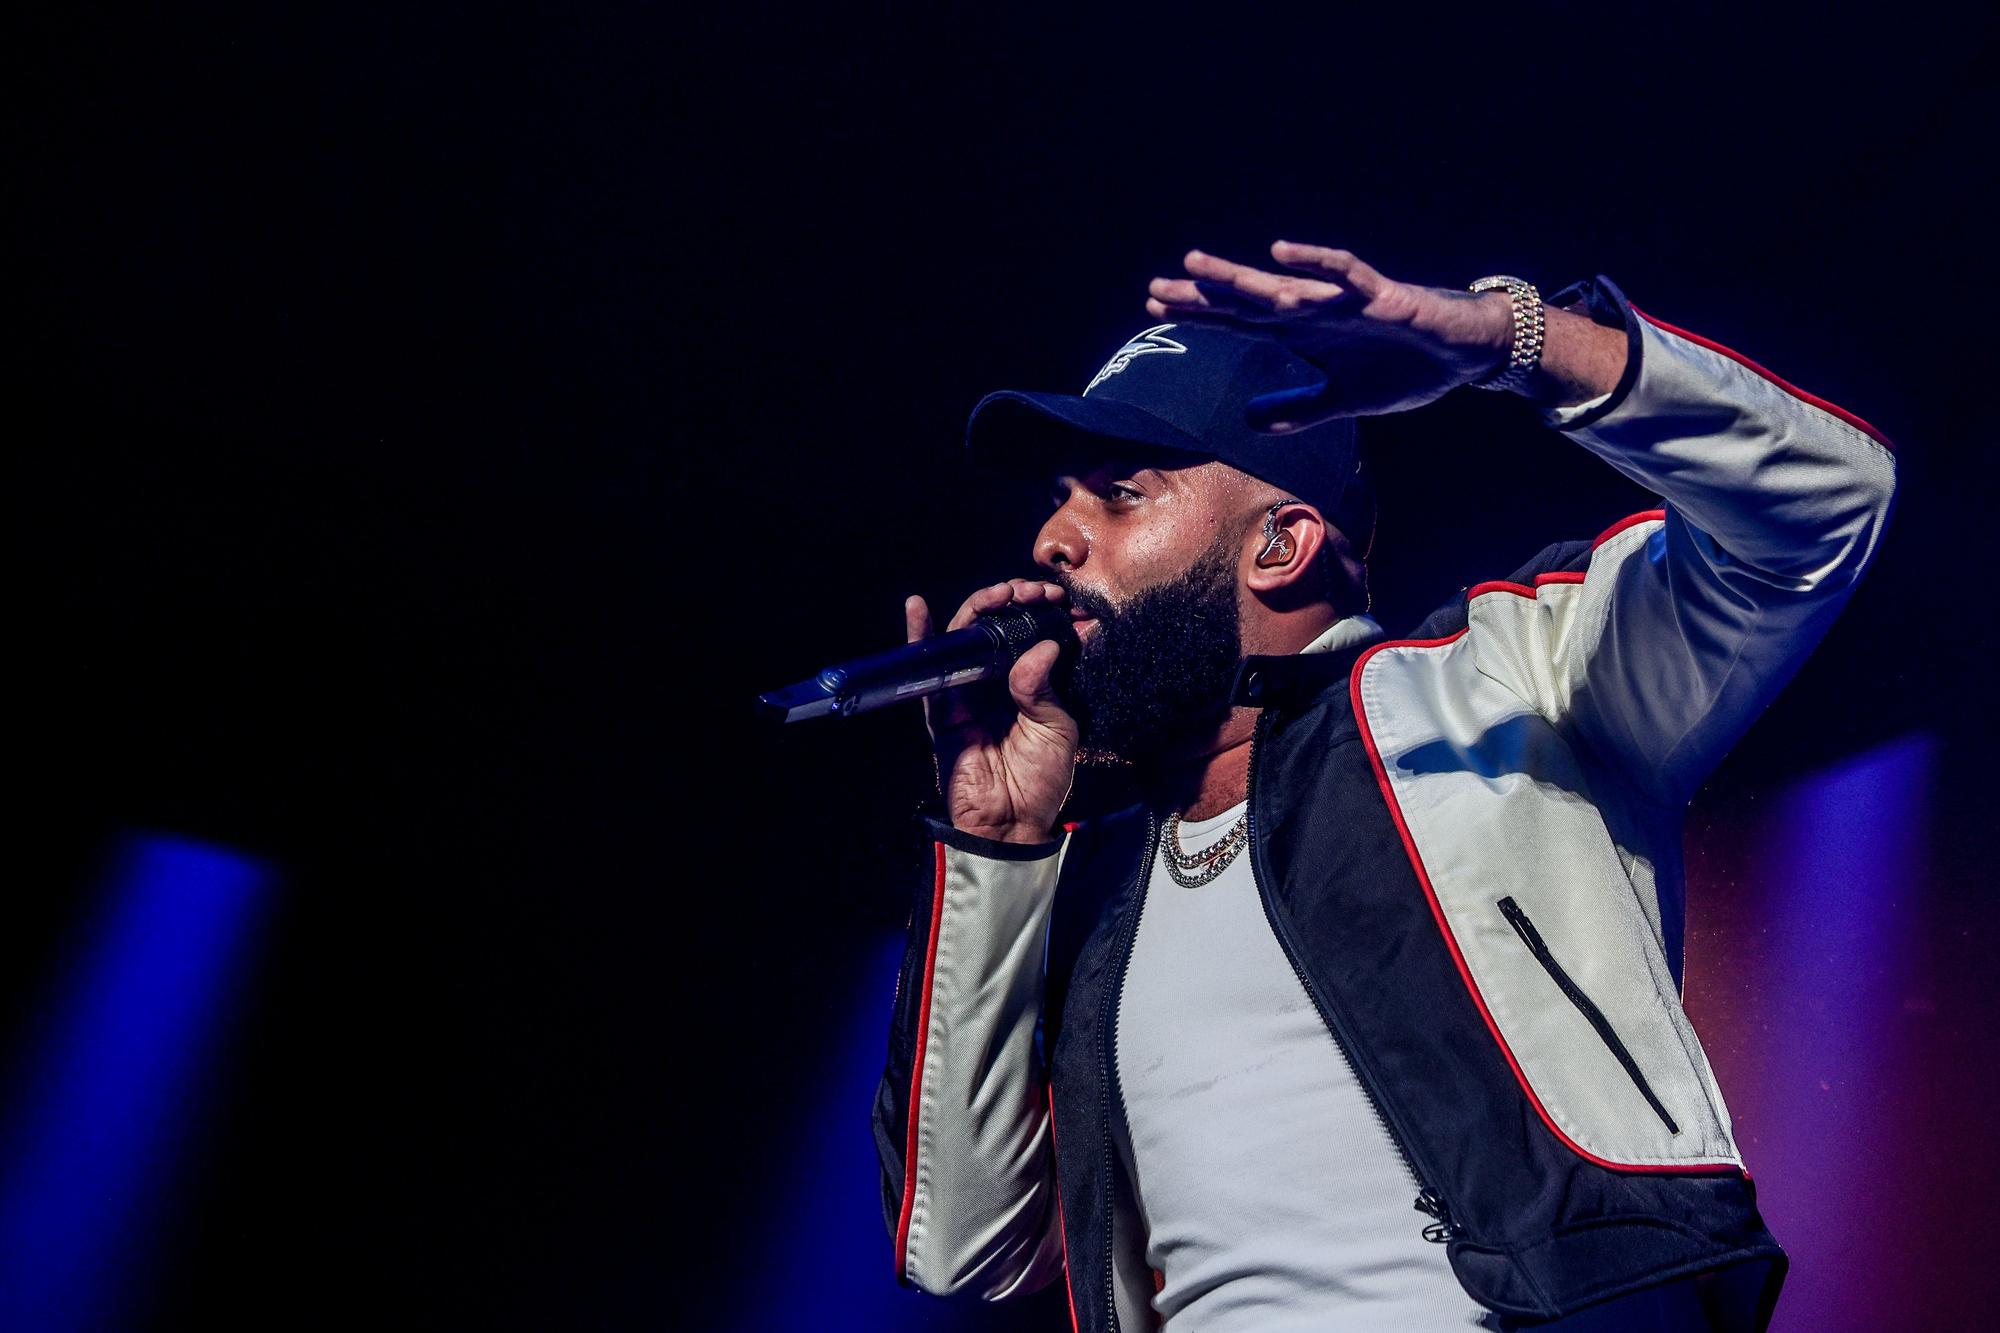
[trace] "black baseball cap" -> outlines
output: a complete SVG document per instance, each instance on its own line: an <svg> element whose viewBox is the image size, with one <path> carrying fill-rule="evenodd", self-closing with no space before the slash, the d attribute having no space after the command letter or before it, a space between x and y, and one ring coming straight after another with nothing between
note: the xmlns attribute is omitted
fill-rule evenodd
<svg viewBox="0 0 2000 1333"><path fill-rule="evenodd" d="M1337 418L1284 434L1260 431L1251 424L1253 413L1266 417L1286 401L1310 398L1325 382L1324 374L1273 339L1209 323L1165 323L1145 329L1119 347L1077 396L1012 390L993 392L978 402L968 422L966 444L973 457L1009 472L1044 470L1063 456L1087 452L1091 438L1187 455L1189 462L1216 458L1313 505L1347 537L1356 552L1366 559L1375 524L1375 497L1353 418Z"/></svg>

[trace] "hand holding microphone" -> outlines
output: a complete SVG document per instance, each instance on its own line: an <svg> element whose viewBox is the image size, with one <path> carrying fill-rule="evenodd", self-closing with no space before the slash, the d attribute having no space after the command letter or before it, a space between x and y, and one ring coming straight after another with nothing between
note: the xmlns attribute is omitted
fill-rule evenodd
<svg viewBox="0 0 2000 1333"><path fill-rule="evenodd" d="M975 690L953 689L924 699L948 819L959 830L1002 842L1036 843L1049 841L1073 777L1080 728L1058 699L1052 677L1065 645L1045 638L1023 652L1007 673L1005 685L1012 709L990 696L983 702ZM970 627L976 618L1014 608L1042 608L1067 614L1065 589L1054 583L1017 579L977 590L962 605L947 627L947 633ZM931 639L931 616L923 598L912 596L905 603L906 637L911 644Z"/></svg>
<svg viewBox="0 0 2000 1333"><path fill-rule="evenodd" d="M1064 653L1077 645L1064 588L1054 583L1019 578L976 590L961 606L943 634L933 636L929 609L920 596L905 601L906 645L827 668L808 680L759 696L760 712L790 722L830 716L848 716L908 699L923 698L947 808L956 828L1000 841L1045 842L1071 782L1079 726L1059 700L1053 678Z"/></svg>

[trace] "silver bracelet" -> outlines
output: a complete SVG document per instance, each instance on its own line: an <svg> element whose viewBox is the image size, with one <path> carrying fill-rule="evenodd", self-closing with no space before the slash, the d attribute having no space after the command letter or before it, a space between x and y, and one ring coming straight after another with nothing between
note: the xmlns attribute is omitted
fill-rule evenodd
<svg viewBox="0 0 2000 1333"><path fill-rule="evenodd" d="M1472 387L1490 390L1516 390L1525 383L1537 367L1544 343L1545 327L1543 304L1538 291L1532 283L1509 275L1496 275L1481 278L1470 285L1468 291L1476 293L1505 288L1511 300L1512 341L1507 365L1484 379L1472 382Z"/></svg>

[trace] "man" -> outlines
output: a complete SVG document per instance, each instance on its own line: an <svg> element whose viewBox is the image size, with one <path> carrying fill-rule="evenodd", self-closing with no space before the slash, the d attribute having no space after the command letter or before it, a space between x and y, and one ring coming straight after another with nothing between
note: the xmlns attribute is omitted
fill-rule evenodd
<svg viewBox="0 0 2000 1333"><path fill-rule="evenodd" d="M1055 506L1033 550L1046 578L996 584L967 598L950 627L1011 602L1067 601L1081 646L1068 679L1054 642L1027 651L1005 684L934 697L929 713L942 794L929 880L918 891L875 1122L899 1281L999 1300L1066 1277L1072 1323L1080 1329L1764 1328L1787 1261L1760 1218L1720 1091L1681 1005L1681 816L1700 782L1821 639L1877 547L1895 492L1893 456L1873 428L1720 346L1641 314L1602 276L1551 298L1504 277L1462 294L1389 280L1347 252L1278 242L1273 272L1190 253L1187 278L1154 280L1147 305L1158 324L1122 346L1079 396L996 393L975 410L968 441L977 453L1056 475ZM1465 383L1529 396L1549 424L1666 500L1587 541L1553 545L1504 581L1475 584L1395 642L1364 612L1372 504L1351 418L1418 407ZM1128 760L1146 799L1118 815L1057 827L1080 753ZM927 607L905 604L910 638L931 632Z"/></svg>

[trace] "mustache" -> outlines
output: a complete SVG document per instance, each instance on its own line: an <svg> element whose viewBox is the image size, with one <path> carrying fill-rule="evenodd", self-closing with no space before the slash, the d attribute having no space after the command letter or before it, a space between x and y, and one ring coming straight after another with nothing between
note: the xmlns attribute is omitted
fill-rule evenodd
<svg viewBox="0 0 2000 1333"><path fill-rule="evenodd" d="M1081 586L1065 571L1058 571L1046 577L1046 581L1054 582L1064 588L1069 604L1099 621L1108 622L1118 614L1118 608L1107 596L1092 589Z"/></svg>

